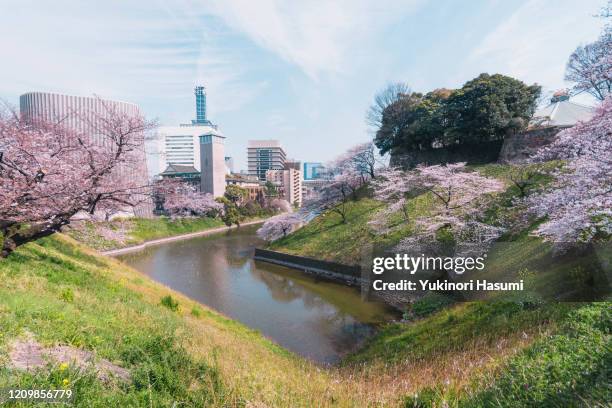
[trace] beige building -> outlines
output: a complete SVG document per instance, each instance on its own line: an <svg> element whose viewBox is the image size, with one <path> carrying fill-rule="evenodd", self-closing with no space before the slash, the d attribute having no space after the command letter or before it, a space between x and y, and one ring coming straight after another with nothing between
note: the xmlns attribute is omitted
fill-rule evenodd
<svg viewBox="0 0 612 408"><path fill-rule="evenodd" d="M266 181L269 181L276 185L279 191L280 198L284 199L293 205L300 207L302 204L302 173L300 169L300 162L296 161L287 161L285 164L285 168L281 170L266 170Z"/></svg>
<svg viewBox="0 0 612 408"><path fill-rule="evenodd" d="M216 197L224 196L226 183L225 177L226 173L224 143L224 137L216 134L208 134L200 136L201 186L201 191L205 193L209 193Z"/></svg>

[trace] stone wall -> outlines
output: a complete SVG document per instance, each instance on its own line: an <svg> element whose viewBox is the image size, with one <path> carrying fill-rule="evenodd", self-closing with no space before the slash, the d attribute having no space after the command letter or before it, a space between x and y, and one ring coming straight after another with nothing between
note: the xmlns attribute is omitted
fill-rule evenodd
<svg viewBox="0 0 612 408"><path fill-rule="evenodd" d="M413 168L420 164L428 165L432 165L461 162L466 162L469 164L484 164L497 161L503 141L499 141L485 142L474 145L459 145L420 151L404 152L396 152L391 155L390 164L393 166L400 166L406 168Z"/></svg>
<svg viewBox="0 0 612 408"><path fill-rule="evenodd" d="M553 142L558 132L564 128L552 126L529 130L522 133L506 137L500 152L498 161L505 164L512 163L519 163L524 162L539 149Z"/></svg>
<svg viewBox="0 0 612 408"><path fill-rule="evenodd" d="M282 253L274 251L255 248L254 259L284 266L299 270L314 276L350 285L360 286L362 282L361 271L361 266L347 265L310 258Z"/></svg>

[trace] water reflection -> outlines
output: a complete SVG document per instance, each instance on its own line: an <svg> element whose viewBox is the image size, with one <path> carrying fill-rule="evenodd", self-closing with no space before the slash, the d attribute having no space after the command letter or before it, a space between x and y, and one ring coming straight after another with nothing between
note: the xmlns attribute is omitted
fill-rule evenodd
<svg viewBox="0 0 612 408"><path fill-rule="evenodd" d="M121 260L147 274L154 279L253 328L257 329L281 345L295 352L320 362L333 363L373 333L374 325L392 318L391 312L384 305L362 301L359 292L352 288L327 282L317 281L299 272L283 267L252 260L253 247L262 244L254 233L256 227L246 227L239 230L151 247L138 252L119 256Z"/></svg>

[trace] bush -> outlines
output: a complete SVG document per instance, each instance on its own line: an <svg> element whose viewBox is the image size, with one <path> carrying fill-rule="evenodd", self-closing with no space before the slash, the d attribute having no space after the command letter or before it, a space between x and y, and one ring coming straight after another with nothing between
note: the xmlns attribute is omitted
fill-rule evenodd
<svg viewBox="0 0 612 408"><path fill-rule="evenodd" d="M161 305L171 310L172 311L178 311L179 307L179 302L175 300L169 295L165 296L161 299Z"/></svg>

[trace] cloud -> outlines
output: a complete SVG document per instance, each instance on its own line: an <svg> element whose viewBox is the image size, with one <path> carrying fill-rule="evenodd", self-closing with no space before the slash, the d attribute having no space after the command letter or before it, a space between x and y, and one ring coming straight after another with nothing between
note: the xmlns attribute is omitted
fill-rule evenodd
<svg viewBox="0 0 612 408"><path fill-rule="evenodd" d="M209 12L220 18L231 28L243 33L260 46L276 54L286 61L295 65L311 78L316 80L321 73L339 74L350 68L352 54L372 37L372 33L382 29L388 25L414 11L424 1L420 0L381 0L376 2L365 0L339 0L335 1L319 0L293 1L267 0L252 1L246 0L215 0L197 2Z"/></svg>
<svg viewBox="0 0 612 408"><path fill-rule="evenodd" d="M3 79L0 83L0 95L14 103L18 95L28 91L37 90L83 95L99 94L104 97L127 100L136 102L158 114L161 106L165 120L185 121L185 106L191 114L192 96L191 91L196 81L205 81L212 97L216 97L213 112L237 110L265 89L266 81L249 81L246 62L241 54L219 45L231 34L220 25L200 14L187 12L182 1L177 1L174 7L164 2L126 2L111 0L100 3L93 7L78 1L59 0L52 2L15 1L4 1L0 22L0 46L3 56L0 68Z"/></svg>
<svg viewBox="0 0 612 408"><path fill-rule="evenodd" d="M581 1L569 0L528 0L502 23L486 36L469 54L464 65L467 72L498 72L519 78L529 83L537 82L549 88L560 88L566 86L563 79L567 59L578 44L593 41L601 30L601 22L592 16L601 8L601 0L585 0Z"/></svg>

